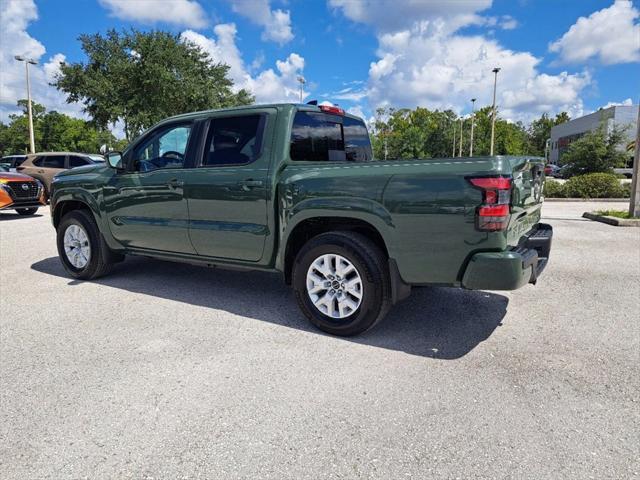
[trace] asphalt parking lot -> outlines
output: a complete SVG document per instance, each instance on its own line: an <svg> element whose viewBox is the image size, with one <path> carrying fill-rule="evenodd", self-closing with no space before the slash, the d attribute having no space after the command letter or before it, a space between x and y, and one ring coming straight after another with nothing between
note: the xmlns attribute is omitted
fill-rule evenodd
<svg viewBox="0 0 640 480"><path fill-rule="evenodd" d="M0 212L0 478L15 479L342 478L523 478L622 479L640 476L640 228L618 228L581 219L580 214L599 205L547 202L543 214L556 230L550 264L538 284L513 292L476 292L442 288L417 289L374 330L353 339L336 338L317 332L300 316L292 294L276 274L230 272L132 257L118 266L112 275L95 282L71 281L58 261L47 208L31 219ZM609 202L598 207L626 208Z"/></svg>

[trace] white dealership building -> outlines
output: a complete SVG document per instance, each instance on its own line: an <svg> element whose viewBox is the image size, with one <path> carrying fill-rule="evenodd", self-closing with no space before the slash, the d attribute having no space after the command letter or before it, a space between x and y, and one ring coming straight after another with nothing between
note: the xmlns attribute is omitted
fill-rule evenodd
<svg viewBox="0 0 640 480"><path fill-rule="evenodd" d="M638 105L622 105L601 109L593 113L577 118L565 123L552 127L549 144L549 162L553 164L558 164L561 157L568 147L570 143L589 131L595 130L603 124L608 131L610 131L616 126L621 127L627 127L625 134L626 140L621 147L628 152L631 161L633 157L633 147L637 129Z"/></svg>

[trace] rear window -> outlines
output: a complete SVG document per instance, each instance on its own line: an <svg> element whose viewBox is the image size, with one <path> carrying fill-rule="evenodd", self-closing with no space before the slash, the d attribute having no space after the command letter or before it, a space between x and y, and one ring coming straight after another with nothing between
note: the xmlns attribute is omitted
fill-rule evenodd
<svg viewBox="0 0 640 480"><path fill-rule="evenodd" d="M291 137L290 155L293 160L304 161L341 161L346 159L342 131L342 117L312 112L298 112L295 117Z"/></svg>
<svg viewBox="0 0 640 480"><path fill-rule="evenodd" d="M65 156L59 156L53 155L51 156L42 156L33 161L34 165L46 168L50 168L65 169Z"/></svg>
<svg viewBox="0 0 640 480"><path fill-rule="evenodd" d="M343 126L346 158L348 161L367 162L372 160L372 150L370 140L367 129L363 121L344 116Z"/></svg>
<svg viewBox="0 0 640 480"><path fill-rule="evenodd" d="M86 165L90 163L89 160L82 157L76 156L70 156L69 159L69 167L72 168Z"/></svg>
<svg viewBox="0 0 640 480"><path fill-rule="evenodd" d="M366 127L361 120L318 112L297 112L292 128L290 154L292 160L303 161L353 161L362 162L371 160L371 146Z"/></svg>

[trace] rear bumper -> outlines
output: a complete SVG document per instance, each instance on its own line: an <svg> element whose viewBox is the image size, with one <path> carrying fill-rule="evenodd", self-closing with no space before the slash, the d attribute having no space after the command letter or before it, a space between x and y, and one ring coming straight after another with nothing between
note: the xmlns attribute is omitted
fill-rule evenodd
<svg viewBox="0 0 640 480"><path fill-rule="evenodd" d="M483 252L473 255L466 268L462 281L462 286L469 289L504 290L515 290L529 283L535 284L538 278L548 263L553 235L553 231L550 225L540 223L530 232L522 238L517 247L501 252Z"/></svg>

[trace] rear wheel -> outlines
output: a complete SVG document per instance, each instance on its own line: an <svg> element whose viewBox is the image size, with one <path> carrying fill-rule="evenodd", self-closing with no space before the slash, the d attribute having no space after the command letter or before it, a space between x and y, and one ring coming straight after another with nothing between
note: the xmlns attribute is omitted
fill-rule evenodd
<svg viewBox="0 0 640 480"><path fill-rule="evenodd" d="M84 210L75 210L64 216L57 228L57 246L60 259L68 273L75 278L84 279L93 279L107 274L119 256L110 250L106 244L100 232L92 215Z"/></svg>
<svg viewBox="0 0 640 480"><path fill-rule="evenodd" d="M385 316L391 304L389 274L385 255L374 243L364 236L353 232L330 232L316 236L305 244L298 254L293 267L293 286L299 306L307 318L318 328L329 333L342 336L356 335L365 331L372 327Z"/></svg>
<svg viewBox="0 0 640 480"><path fill-rule="evenodd" d="M16 211L19 215L26 216L34 215L37 212L38 208L36 207L34 208L26 208L16 209Z"/></svg>

